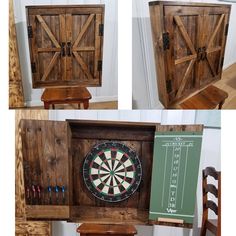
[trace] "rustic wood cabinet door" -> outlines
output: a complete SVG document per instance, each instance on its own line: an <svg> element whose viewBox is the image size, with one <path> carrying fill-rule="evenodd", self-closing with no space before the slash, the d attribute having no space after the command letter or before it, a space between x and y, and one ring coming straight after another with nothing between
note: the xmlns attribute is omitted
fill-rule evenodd
<svg viewBox="0 0 236 236"><path fill-rule="evenodd" d="M160 2L150 2L150 11L157 71L159 92L160 99L165 107L170 107L189 95L194 92L220 79L221 75L224 57L225 46L228 28L230 9L230 5L222 5L198 3Z"/></svg>
<svg viewBox="0 0 236 236"><path fill-rule="evenodd" d="M34 88L47 87L74 86L101 86L102 66L102 53L103 31L103 21L104 7L100 5L97 7L91 5L91 7L86 6L80 7L73 6L71 7L28 7L28 31L31 59L31 65Z"/></svg>
<svg viewBox="0 0 236 236"><path fill-rule="evenodd" d="M165 37L168 37L170 41L169 46L169 50L166 50L167 63L166 64L167 77L166 86L169 93L169 100L171 101L179 99L189 94L196 89L199 89L213 81L220 79L222 64L225 42L225 33L228 21L228 14L224 10L224 8L214 9L206 7L193 7L181 6L181 8L174 6L167 6L165 10L164 24L167 35L164 34L164 48L165 46Z"/></svg>
<svg viewBox="0 0 236 236"><path fill-rule="evenodd" d="M70 142L70 131L67 122L31 120L21 120L21 127L22 147L23 155L24 181L26 208L26 214L27 218L48 219L69 219L69 206L71 203L71 180L72 182L71 173Z"/></svg>
<svg viewBox="0 0 236 236"><path fill-rule="evenodd" d="M103 23L103 16L101 11L95 12L97 11L88 11L86 15L82 13L80 8L75 8L71 9L67 9L66 13L67 35L67 41L66 45L67 49L67 77L79 82L80 85L89 86L97 86L101 85L102 58L102 54L101 53L102 49Z"/></svg>

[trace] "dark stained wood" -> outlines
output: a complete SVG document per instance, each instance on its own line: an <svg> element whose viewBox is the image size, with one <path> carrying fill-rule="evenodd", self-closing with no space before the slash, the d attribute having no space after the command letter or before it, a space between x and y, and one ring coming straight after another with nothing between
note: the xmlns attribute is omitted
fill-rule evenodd
<svg viewBox="0 0 236 236"><path fill-rule="evenodd" d="M101 81L102 75L98 65L99 61L102 61L102 50L103 36L99 31L100 25L103 24L104 5L96 5L60 6L30 6L26 7L27 11L28 26L32 26L32 38L29 38L29 43L31 63L35 63L35 71L32 70L33 88L52 87L79 86L101 86Z"/></svg>
<svg viewBox="0 0 236 236"><path fill-rule="evenodd" d="M56 220L61 219L61 220L65 219L69 219L70 215L70 210L68 206L64 206L60 205L61 206L56 206L46 205L48 206L42 205L27 205L26 208L26 213L27 219L47 219Z"/></svg>
<svg viewBox="0 0 236 236"><path fill-rule="evenodd" d="M23 150L24 178L25 195L27 208L26 213L26 217L33 218L62 218L64 219L69 218L69 206L71 203L71 172L69 168L71 167L70 148L70 131L68 131L68 126L66 122L39 121L40 120L22 120L21 123L22 150ZM65 187L64 200L61 190L58 195L56 195L55 186ZM38 193L34 195L32 186L40 186L41 192L40 197ZM48 192L48 186L52 186L51 198ZM45 205L50 205L49 208L43 206ZM48 217L43 217L48 214ZM64 206L61 208L57 206Z"/></svg>
<svg viewBox="0 0 236 236"><path fill-rule="evenodd" d="M69 121L72 133L72 151L74 182L73 181L74 197L74 205L79 206L78 211L76 208L72 208L71 214L72 218L80 222L96 222L96 220L109 223L109 218L113 218L116 222L122 223L122 221L133 222L139 222L147 223L148 219L148 215L150 192L151 175L153 152L154 133L157 124L143 123L115 122L89 121ZM142 181L137 191L126 200L121 202L111 203L102 201L94 197L87 189L84 183L82 173L82 167L85 156L93 146L100 142L109 141L107 140L120 141L135 150L139 156L144 171Z"/></svg>
<svg viewBox="0 0 236 236"><path fill-rule="evenodd" d="M214 235L219 236L221 236L221 172L217 171L216 171L214 167L208 167L203 170L202 171L202 188L203 204L202 202L203 208L202 224L200 236L205 236L207 232L207 230L211 231ZM209 209L213 211L217 216L218 218L214 220L208 218L208 211ZM215 186L212 184L208 184L208 177L213 177L218 182ZM208 194L209 192L214 194L217 200L217 203L211 200L208 200Z"/></svg>
<svg viewBox="0 0 236 236"><path fill-rule="evenodd" d="M230 5L194 3L156 1L149 3L150 7L150 13L153 37L154 53L155 54L157 78L159 97L165 108L177 107L186 97L190 96L194 93L220 79L221 77L225 47L227 35L225 34L227 25L229 21L230 9ZM169 38L169 45L165 47L163 41L163 34L168 32ZM188 109L199 109L196 106Z"/></svg>
<svg viewBox="0 0 236 236"><path fill-rule="evenodd" d="M195 95L185 100L181 103L179 105L180 108L185 109L215 109L218 105L220 110L221 109L225 101L225 100L228 96L228 94L222 90L212 85L211 85L204 89Z"/></svg>
<svg viewBox="0 0 236 236"><path fill-rule="evenodd" d="M149 224L148 219L148 214L149 214L148 210L140 210L133 208L111 207L101 207L79 206L73 206L71 209L71 216L72 214L71 220L72 222L87 223L115 224L141 224L145 225Z"/></svg>
<svg viewBox="0 0 236 236"><path fill-rule="evenodd" d="M89 235L93 236L100 235L108 235L121 236L128 235L132 236L138 233L137 232L137 231L133 225L121 225L103 224L94 224L84 223L77 228L77 232L80 233L81 236L85 236Z"/></svg>
<svg viewBox="0 0 236 236"><path fill-rule="evenodd" d="M16 110L16 117L15 121L16 127L16 171L15 176L16 182L15 203L16 207L15 232L16 236L20 236L25 235L29 236L38 235L47 236L51 236L52 232L51 231L51 222L46 222L26 221L26 213L25 194L23 165L22 142L20 132L21 132L20 125L20 119L48 119L48 112L43 110L39 111L25 110Z"/></svg>
<svg viewBox="0 0 236 236"><path fill-rule="evenodd" d="M84 109L88 109L89 105L89 100L91 99L91 95L87 89L85 88L79 88L81 87L76 88L72 87L73 88L51 88L45 89L45 90L42 95L41 99L44 103L44 107L45 109L49 109L51 104L52 106L53 104L53 109L55 108L55 104L69 104L74 103L78 104L78 105L80 109L80 103L82 103L84 107Z"/></svg>
<svg viewBox="0 0 236 236"><path fill-rule="evenodd" d="M70 221L82 223L125 224L152 224L157 222L149 222L148 218L149 212L153 153L154 137L155 131L202 131L203 126L199 125L174 125L164 126L154 123L128 122L104 121L68 120L64 122L43 121L23 120L21 127L22 131L23 145L24 173L25 187L37 184L39 182L44 188L48 186L49 181L52 186L61 185L66 182L67 190L65 204L55 204L56 200L54 192L51 205L50 203L47 191L42 197L41 204L36 203L30 199L26 199L26 212L28 219L48 219L53 220L66 219ZM141 162L143 173L142 180L139 187L136 192L127 199L121 202L113 203L101 201L92 195L88 190L84 182L82 169L85 157L94 145L109 140L122 142L137 152ZM182 226L187 227L184 223Z"/></svg>

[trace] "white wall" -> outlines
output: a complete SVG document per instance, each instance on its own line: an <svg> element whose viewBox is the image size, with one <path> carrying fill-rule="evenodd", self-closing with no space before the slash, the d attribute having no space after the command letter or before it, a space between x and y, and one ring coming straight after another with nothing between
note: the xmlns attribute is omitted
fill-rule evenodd
<svg viewBox="0 0 236 236"><path fill-rule="evenodd" d="M28 43L25 8L26 5L36 5L59 4L91 4L89 3L105 4L105 20L104 27L105 25L103 60L103 77L102 79L103 83L102 87L96 88L89 88L93 98L92 98L91 102L95 102L110 101L118 100L117 93L118 95L118 65L117 38L118 34L117 29L118 28L117 23L117 0L112 1L108 0L14 0L14 10L17 34L17 38L19 50L20 58L20 63L22 72L23 84L25 99L26 104L30 106L37 106L42 105L40 98L44 89L32 89L31 71L30 64L30 59L29 54Z"/></svg>
<svg viewBox="0 0 236 236"><path fill-rule="evenodd" d="M164 108L159 101L156 80L154 54L151 30L149 9L148 4L151 0L133 0L133 108L146 109L159 109ZM224 69L236 62L236 45L235 41L236 35L236 3L232 3L231 16L229 24L229 29L226 47L224 63ZM188 2L204 2L217 3L221 4L226 2L213 0L196 0ZM189 0L179 0L186 2ZM140 96L141 93L144 96Z"/></svg>
<svg viewBox="0 0 236 236"><path fill-rule="evenodd" d="M153 110L113 111L65 111L54 111L50 110L50 120L79 119L105 120L124 121L131 121L154 122L165 124L196 124L196 111L188 110L190 111L174 110ZM201 170L207 166L214 166L217 170L221 169L220 153L221 153L221 129L204 129L199 176L197 191L197 200L195 212L195 221L193 230L172 227L160 226L150 227L152 226L137 226L138 236L194 236L199 234L198 230L201 225L202 211L201 182ZM72 235L76 236L75 230L78 225L73 223L59 222L53 222L53 236L63 236ZM221 111L213 110L215 111L208 111L208 116L220 117L220 115L215 115Z"/></svg>

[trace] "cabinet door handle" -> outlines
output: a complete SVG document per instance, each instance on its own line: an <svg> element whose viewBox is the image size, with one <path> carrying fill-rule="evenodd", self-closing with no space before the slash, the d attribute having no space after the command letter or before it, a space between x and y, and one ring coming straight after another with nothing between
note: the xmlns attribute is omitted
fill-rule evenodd
<svg viewBox="0 0 236 236"><path fill-rule="evenodd" d="M65 50L65 44L66 43L62 42L61 47L61 56L64 57L65 57L65 53L66 55Z"/></svg>
<svg viewBox="0 0 236 236"><path fill-rule="evenodd" d="M69 56L70 58L71 54L71 42L67 42L67 56Z"/></svg>

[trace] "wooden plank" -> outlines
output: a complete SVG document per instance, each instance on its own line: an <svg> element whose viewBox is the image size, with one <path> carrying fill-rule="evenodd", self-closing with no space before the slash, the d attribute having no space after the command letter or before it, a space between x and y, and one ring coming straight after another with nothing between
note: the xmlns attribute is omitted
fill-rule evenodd
<svg viewBox="0 0 236 236"><path fill-rule="evenodd" d="M40 79L43 81L45 81L48 77L53 68L54 67L57 60L60 54L60 52L56 52L53 57L46 69L44 73L42 78Z"/></svg>
<svg viewBox="0 0 236 236"><path fill-rule="evenodd" d="M176 96L177 98L180 97L185 87L190 74L193 68L193 66L196 61L197 60L191 60L182 80L177 93Z"/></svg>
<svg viewBox="0 0 236 236"><path fill-rule="evenodd" d="M49 205L45 206L37 205L27 205L26 208L26 215L27 219L36 219L40 220L41 219L53 220L64 219L68 219L70 216L70 211L69 206L60 206L54 205L56 206Z"/></svg>
<svg viewBox="0 0 236 236"><path fill-rule="evenodd" d="M23 168L23 163L22 146L22 142L20 134L21 130L19 126L20 120L23 119L29 118L36 119L48 119L48 112L43 110L39 111L23 110L17 110L16 112L15 119L15 123L16 131L15 129L16 141L16 169L15 173L16 183L16 189L15 193L16 195L15 200L16 208L15 206L16 212L16 217L23 218L25 217L25 189L24 185Z"/></svg>
<svg viewBox="0 0 236 236"><path fill-rule="evenodd" d="M196 55L196 52L191 40L181 20L179 16L174 16L174 19L177 24L184 39L187 45L191 51L193 55Z"/></svg>
<svg viewBox="0 0 236 236"><path fill-rule="evenodd" d="M89 71L89 68L88 67L82 58L77 52L73 51L73 53L77 61L81 67L81 68L86 75L88 80L93 80L93 77Z"/></svg>
<svg viewBox="0 0 236 236"><path fill-rule="evenodd" d="M34 236L32 235L38 236L36 235L45 236L51 236L52 234L52 226L50 222L36 221L25 221L17 220L15 228L16 236L24 235L27 236Z"/></svg>
<svg viewBox="0 0 236 236"><path fill-rule="evenodd" d="M9 11L10 9L9 18L9 108L17 108L24 107L24 97L22 81L21 68L20 69L19 55L17 43L17 39L15 23L14 17L13 0L9 0Z"/></svg>
<svg viewBox="0 0 236 236"><path fill-rule="evenodd" d="M95 16L95 14L91 14L88 18L84 25L83 26L76 39L73 45L73 47L77 47L80 41L87 30L89 26L92 22Z"/></svg>
<svg viewBox="0 0 236 236"><path fill-rule="evenodd" d="M215 38L215 37L219 30L225 16L223 13L220 18L214 31L210 38L208 45L208 48L211 48L213 41Z"/></svg>
<svg viewBox="0 0 236 236"><path fill-rule="evenodd" d="M61 49L59 48L37 48L37 52L39 53L46 52L61 52Z"/></svg>
<svg viewBox="0 0 236 236"><path fill-rule="evenodd" d="M53 43L56 48L60 48L60 45L53 34L48 26L44 20L41 15L36 15L36 17L41 24L43 28L48 35L50 39Z"/></svg>
<svg viewBox="0 0 236 236"><path fill-rule="evenodd" d="M100 207L78 206L73 206L72 209L72 216L74 216L70 219L74 222L87 223L101 223L105 224L107 223L111 223L111 218L113 224L148 224L148 211L139 209L129 208L107 207Z"/></svg>
<svg viewBox="0 0 236 236"><path fill-rule="evenodd" d="M157 5L149 8L152 28L152 33L154 53L155 58L156 74L156 78L158 86L158 92L160 101L162 102L165 107L167 107L169 102L167 93L166 84L166 74L167 74L165 66L165 60L163 48L163 42L162 33L164 32L163 17L163 6L159 6Z"/></svg>
<svg viewBox="0 0 236 236"><path fill-rule="evenodd" d="M95 47L91 46L92 47L88 46L89 47L84 46L82 47L73 47L73 51L95 51Z"/></svg>
<svg viewBox="0 0 236 236"><path fill-rule="evenodd" d="M189 55L185 57L183 57L179 59L175 60L175 65L177 65L191 60L196 59L197 59L197 55L196 54L194 55Z"/></svg>

